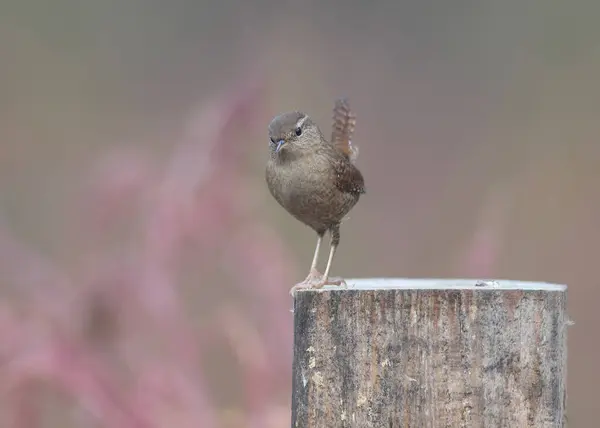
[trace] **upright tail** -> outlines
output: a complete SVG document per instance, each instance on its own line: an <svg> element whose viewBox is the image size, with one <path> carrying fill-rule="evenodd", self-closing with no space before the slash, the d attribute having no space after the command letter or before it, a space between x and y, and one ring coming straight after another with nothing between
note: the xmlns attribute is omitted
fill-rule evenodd
<svg viewBox="0 0 600 428"><path fill-rule="evenodd" d="M356 122L356 117L350 107L348 100L344 98L341 98L336 100L333 111L333 117L331 143L339 150L340 150L353 164L358 156L358 147L353 145L351 141L354 133Z"/></svg>

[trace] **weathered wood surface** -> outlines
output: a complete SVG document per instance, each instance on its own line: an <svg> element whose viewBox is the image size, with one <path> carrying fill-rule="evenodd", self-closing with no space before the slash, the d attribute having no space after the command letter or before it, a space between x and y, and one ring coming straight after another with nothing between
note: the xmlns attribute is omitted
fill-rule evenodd
<svg viewBox="0 0 600 428"><path fill-rule="evenodd" d="M374 427L378 428L425 427L429 428L466 427L564 427L566 395L566 286L541 283L499 281L478 287L475 280L432 280L365 279L348 281L348 290L326 287L322 290L302 290L297 292L294 301L294 339L292 428Z"/></svg>

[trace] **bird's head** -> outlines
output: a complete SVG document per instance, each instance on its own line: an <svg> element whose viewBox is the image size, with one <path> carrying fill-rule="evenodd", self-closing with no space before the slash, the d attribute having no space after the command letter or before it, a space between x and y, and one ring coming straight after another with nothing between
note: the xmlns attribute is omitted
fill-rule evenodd
<svg viewBox="0 0 600 428"><path fill-rule="evenodd" d="M269 144L271 155L276 157L292 159L307 153L316 146L322 144L322 134L318 127L309 116L301 112L288 112L274 117L269 125L268 130L270 140Z"/></svg>

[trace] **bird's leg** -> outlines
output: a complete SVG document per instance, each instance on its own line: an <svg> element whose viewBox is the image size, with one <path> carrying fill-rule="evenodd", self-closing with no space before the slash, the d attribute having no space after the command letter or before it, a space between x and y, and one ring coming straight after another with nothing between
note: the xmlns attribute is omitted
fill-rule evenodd
<svg viewBox="0 0 600 428"><path fill-rule="evenodd" d="M322 278L324 281L328 281L329 274L334 256L336 249L336 245L332 244L331 244L329 256L325 272Z"/></svg>
<svg viewBox="0 0 600 428"><path fill-rule="evenodd" d="M340 277L336 277L330 278L329 275L335 253L340 241L340 224L330 227L331 239L331 244L329 256L325 272L321 277L320 273L316 270L319 250L323 234L319 234L319 238L317 243L317 247L309 275L304 281L296 285L290 290L290 294L293 296L298 289L307 288L312 288L319 289L326 285L346 286L344 279Z"/></svg>
<svg viewBox="0 0 600 428"><path fill-rule="evenodd" d="M316 268L318 261L320 249L322 241L325 231L318 233L318 238L316 247L313 259L309 273L305 280L300 283L296 284L289 292L293 295L296 290L302 288L311 288L314 284L318 283L322 276L322 275Z"/></svg>
<svg viewBox="0 0 600 428"><path fill-rule="evenodd" d="M341 278L337 277L333 278L329 278L329 275L332 264L333 259L337 248L339 244L340 238L339 224L334 226L330 229L332 238L330 252L325 272L319 283L315 285L315 288L321 288L325 285L339 285L337 286L345 285L345 281Z"/></svg>
<svg viewBox="0 0 600 428"><path fill-rule="evenodd" d="M324 235L324 231L323 233L318 234L318 239L314 255L309 274L306 280L311 280L316 278L320 278L322 276L320 272L316 269L318 261L320 249L322 241Z"/></svg>

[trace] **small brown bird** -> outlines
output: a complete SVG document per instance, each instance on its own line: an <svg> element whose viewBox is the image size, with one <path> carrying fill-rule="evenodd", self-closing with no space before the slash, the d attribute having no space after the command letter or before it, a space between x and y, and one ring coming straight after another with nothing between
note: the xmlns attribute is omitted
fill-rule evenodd
<svg viewBox="0 0 600 428"><path fill-rule="evenodd" d="M308 115L297 111L285 113L275 117L269 125L270 155L266 170L266 181L271 194L281 206L297 219L313 229L318 234L318 241L309 273L306 279L292 288L291 293L300 288L320 288L326 285L345 285L343 278L329 278L333 258L340 241L340 222L358 201L361 194L365 192L363 175L354 164L358 154L358 148L352 145L351 141L355 127L355 117L346 99L337 99L333 112L333 122L331 140L327 141L318 127ZM323 276L316 269L322 238L328 230L331 235L331 246L327 265Z"/></svg>

